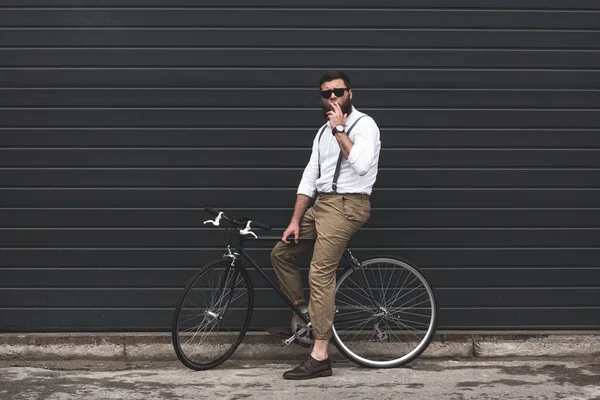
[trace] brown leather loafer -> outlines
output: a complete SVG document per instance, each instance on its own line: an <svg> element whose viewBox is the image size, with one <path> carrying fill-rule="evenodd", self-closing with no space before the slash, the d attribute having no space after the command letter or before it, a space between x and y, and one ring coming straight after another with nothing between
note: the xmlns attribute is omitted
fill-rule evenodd
<svg viewBox="0 0 600 400"><path fill-rule="evenodd" d="M269 334L285 339L289 339L293 334L289 325L281 327L269 327L265 329ZM293 343L305 348L310 348L311 346L310 344L302 342L297 339L295 339Z"/></svg>
<svg viewBox="0 0 600 400"><path fill-rule="evenodd" d="M302 380L311 379L319 377L323 377L332 376L331 360L328 358L322 361L318 361L311 356L309 356L307 360L303 361L299 366L289 371L286 371L283 375L284 379L297 380Z"/></svg>

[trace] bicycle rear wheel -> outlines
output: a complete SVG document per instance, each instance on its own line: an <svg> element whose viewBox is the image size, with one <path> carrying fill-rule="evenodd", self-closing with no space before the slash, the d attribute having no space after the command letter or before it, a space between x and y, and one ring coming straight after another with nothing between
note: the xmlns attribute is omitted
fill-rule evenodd
<svg viewBox="0 0 600 400"><path fill-rule="evenodd" d="M253 303L253 292L251 280L246 270L238 266L231 266L231 260L218 260L204 266L195 276L191 278L175 311L172 326L172 338L175 351L180 361L189 368L196 370L204 370L216 367L230 357L241 342L248 328L252 313Z"/></svg>
<svg viewBox="0 0 600 400"><path fill-rule="evenodd" d="M434 337L437 314L435 297L433 291L425 278L415 267L404 261L388 257L365 260L359 267L348 270L338 281L336 288L335 313L333 329L334 342L339 351L357 364L368 367L388 368L401 366L413 360L423 352Z"/></svg>

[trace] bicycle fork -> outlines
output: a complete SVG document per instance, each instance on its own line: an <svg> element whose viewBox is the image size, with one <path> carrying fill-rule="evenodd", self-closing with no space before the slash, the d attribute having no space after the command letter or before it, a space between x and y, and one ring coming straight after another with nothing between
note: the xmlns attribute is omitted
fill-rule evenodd
<svg viewBox="0 0 600 400"><path fill-rule="evenodd" d="M222 308L222 311L217 312L210 310L205 310L205 315L214 320L221 320L226 313L234 297L236 284L239 274L235 267L235 263L238 253L232 253L228 246L229 253L224 256L232 259L231 265L227 266L220 280L217 293L225 293L227 284L233 268L233 274L229 288L229 293L225 302L224 308ZM212 305L215 306L222 301L218 299L217 304Z"/></svg>

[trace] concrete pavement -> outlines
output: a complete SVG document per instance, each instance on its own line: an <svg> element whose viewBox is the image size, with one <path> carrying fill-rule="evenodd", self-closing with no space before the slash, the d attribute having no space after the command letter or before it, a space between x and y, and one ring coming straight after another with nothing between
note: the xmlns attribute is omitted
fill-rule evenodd
<svg viewBox="0 0 600 400"><path fill-rule="evenodd" d="M342 359L334 361L334 377L303 381L286 381L280 377L283 372L296 364L296 362L268 362L228 361L221 367L208 371L194 372L173 361L152 362L96 361L0 361L0 399L5 400L135 399L218 399L222 400L247 399L421 399L600 399L600 357L575 358L481 359L462 360L440 359L420 359L403 368L380 370L360 368Z"/></svg>

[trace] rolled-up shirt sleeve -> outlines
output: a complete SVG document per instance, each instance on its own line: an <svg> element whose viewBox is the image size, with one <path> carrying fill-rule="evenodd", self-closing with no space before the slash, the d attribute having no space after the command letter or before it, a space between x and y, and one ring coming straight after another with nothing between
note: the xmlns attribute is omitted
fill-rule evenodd
<svg viewBox="0 0 600 400"><path fill-rule="evenodd" d="M348 162L359 176L364 176L369 170L375 159L375 152L380 135L379 129L373 119L369 117L362 119L357 125L351 133L351 139L353 142L353 146L349 154Z"/></svg>
<svg viewBox="0 0 600 400"><path fill-rule="evenodd" d="M297 191L297 194L303 194L312 198L316 195L316 181L318 178L319 165L318 154L318 133L313 142L312 151L309 162L305 168L304 172Z"/></svg>

